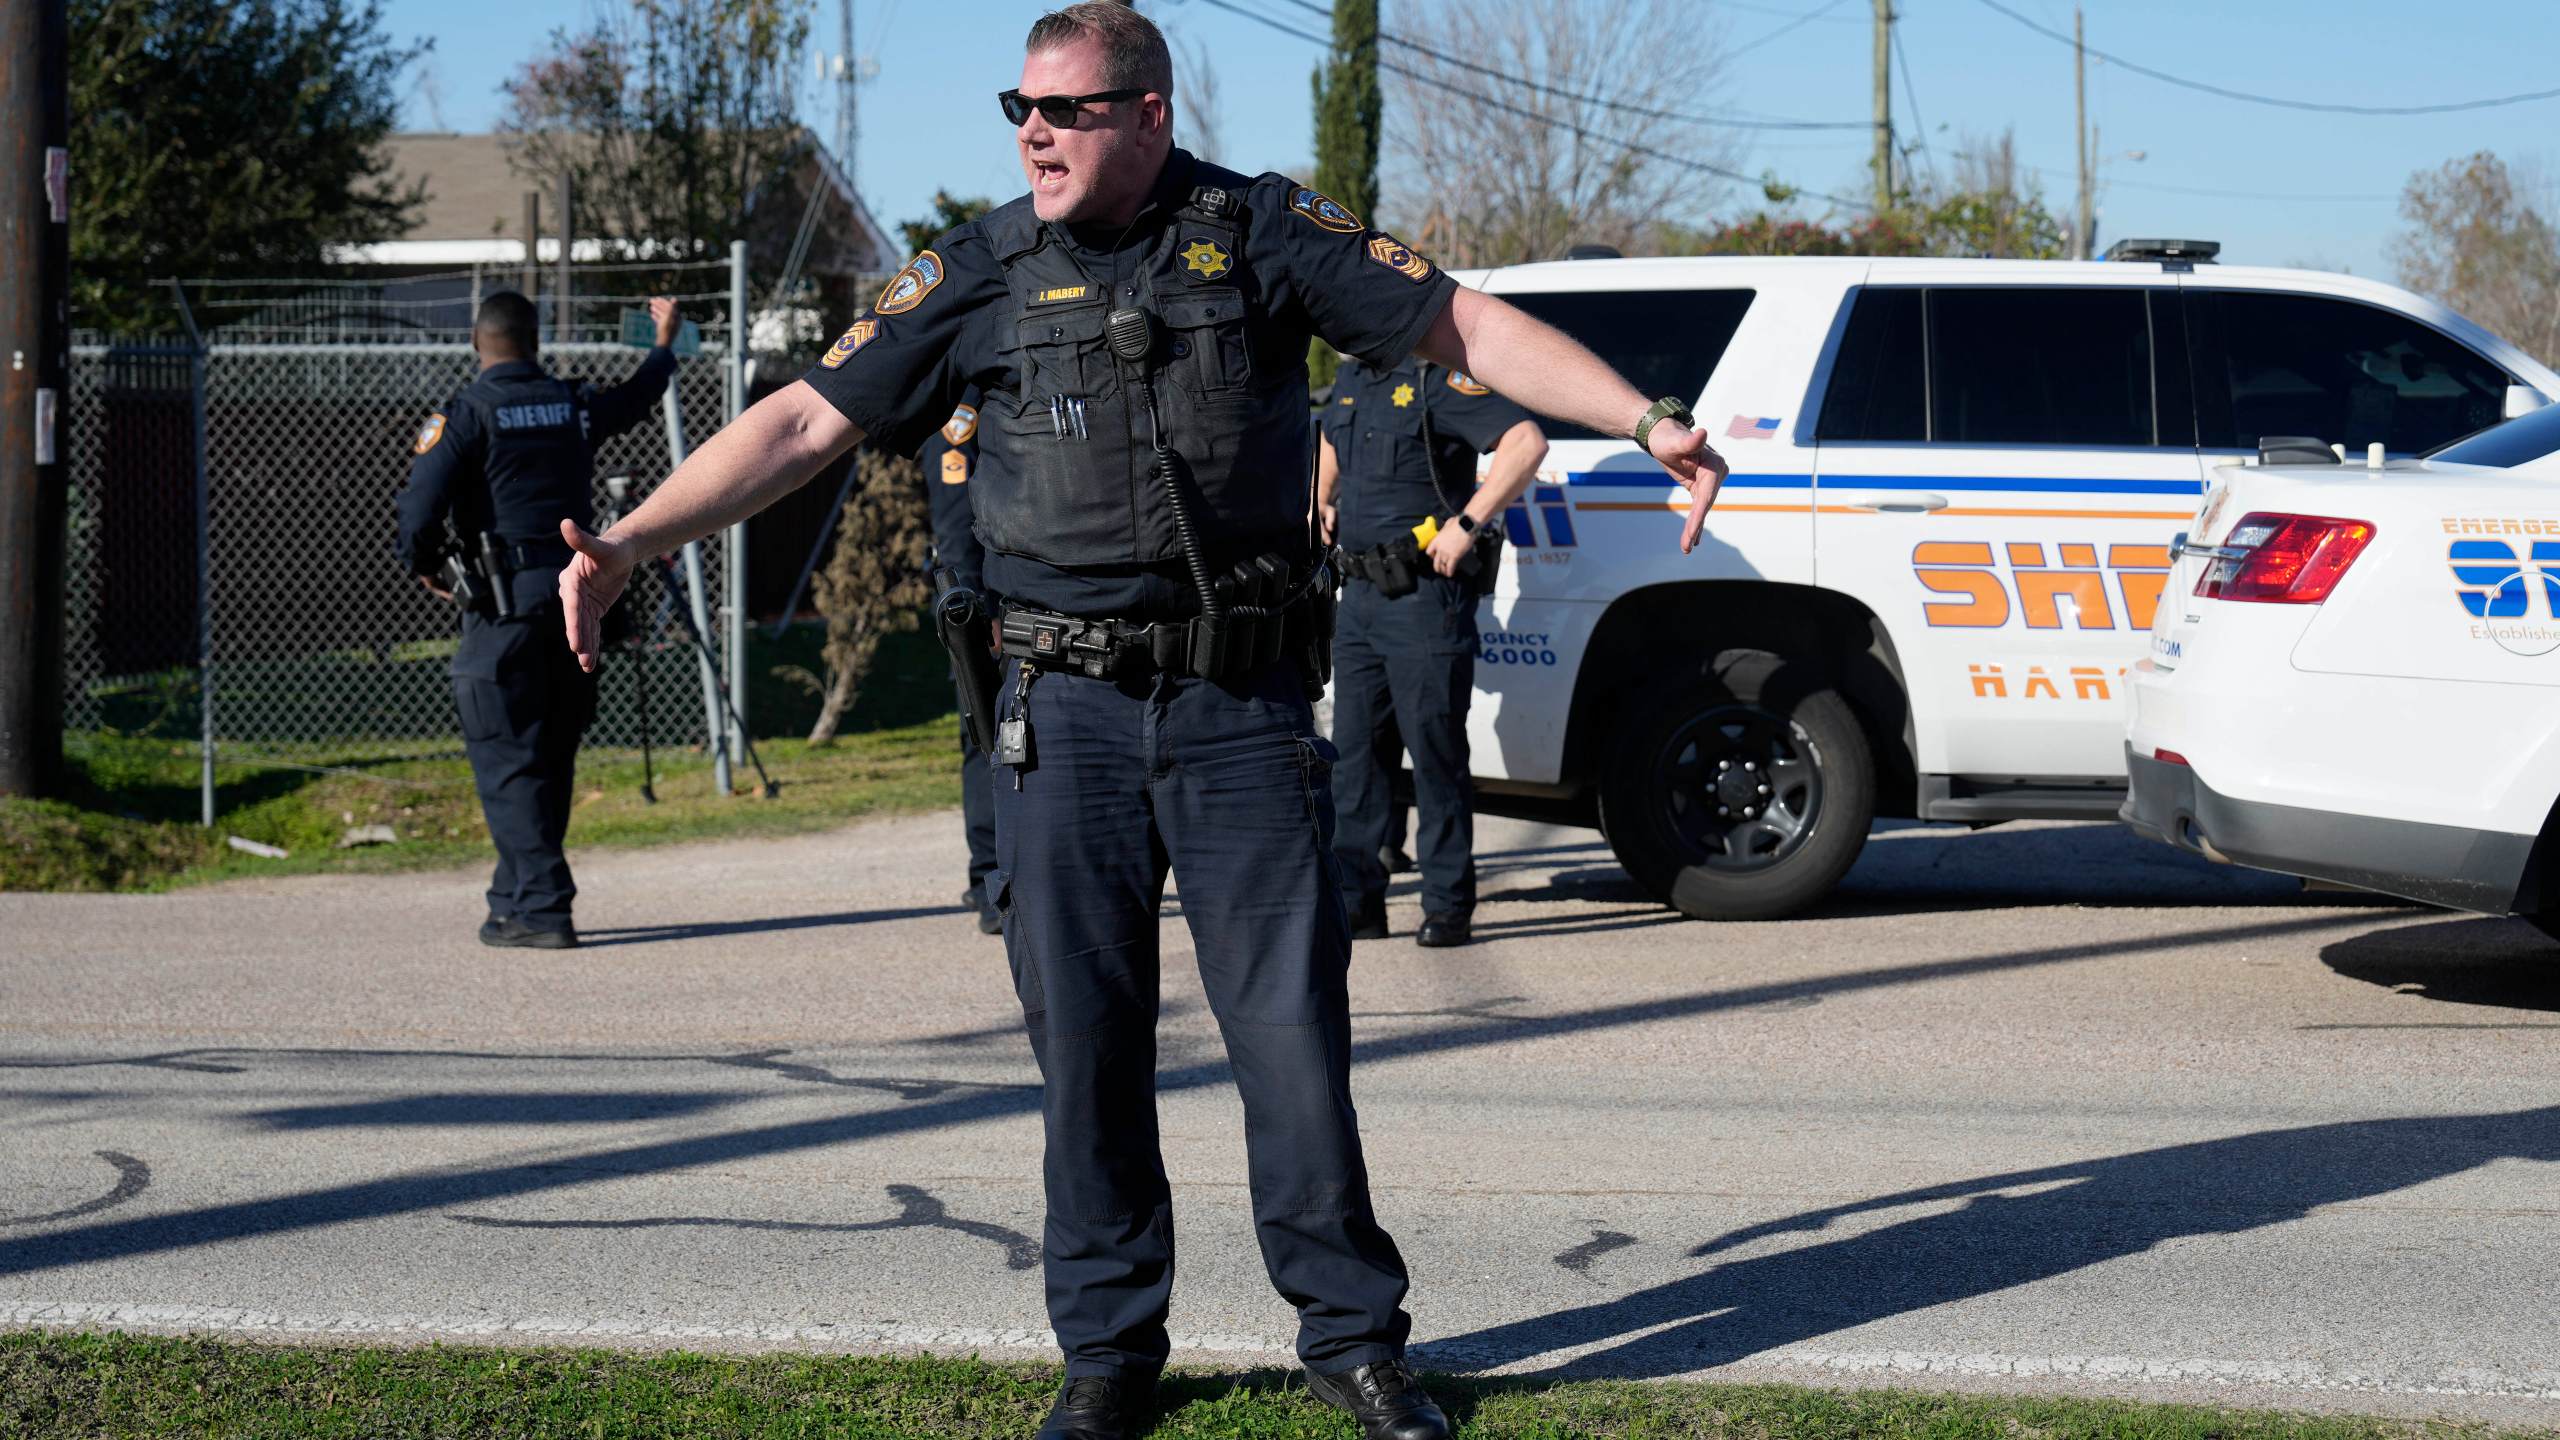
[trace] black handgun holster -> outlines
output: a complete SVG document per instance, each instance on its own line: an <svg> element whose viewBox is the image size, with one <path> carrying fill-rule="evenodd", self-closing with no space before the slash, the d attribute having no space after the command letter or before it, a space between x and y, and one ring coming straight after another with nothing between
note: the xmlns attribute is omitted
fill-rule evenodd
<svg viewBox="0 0 2560 1440"><path fill-rule="evenodd" d="M951 657L963 705L963 720L979 752L993 754L995 746L997 697L1000 685L997 659L988 642L990 613L983 599L973 590L954 584L944 589L935 604L936 631Z"/></svg>

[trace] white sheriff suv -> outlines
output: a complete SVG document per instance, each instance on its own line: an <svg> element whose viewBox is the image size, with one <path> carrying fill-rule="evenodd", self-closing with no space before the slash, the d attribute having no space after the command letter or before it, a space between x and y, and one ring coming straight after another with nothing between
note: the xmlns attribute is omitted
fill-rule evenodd
<svg viewBox="0 0 2560 1440"><path fill-rule="evenodd" d="M1551 422L1548 467L1506 518L1511 547L1480 613L1482 640L1470 728L1480 809L1600 827L1626 870L1651 893L1701 919L1772 919L1811 905L1838 883L1879 816L1984 824L2023 817L2113 819L2125 795L2126 684L2172 581L2171 542L2196 513L2209 474L2274 435L2316 435L2405 457L2560 397L2560 376L2448 309L2396 288L2335 273L2218 266L2208 242L2126 242L2105 262L1828 258L1589 259L1518 265L1461 277L1578 337L1648 394L1686 397L1734 468L1696 554L1676 551L1686 496L1628 442Z"/></svg>
<svg viewBox="0 0 2560 1440"><path fill-rule="evenodd" d="M2132 788L2123 815L2140 832L2207 856L2487 913L2522 913L2560 934L2560 876L2555 804L2560 804L2560 408L2550 408L2471 437L2417 461L2333 460L2317 439L2268 448L2266 466L2224 469L2186 541L2135 677L2127 749Z"/></svg>

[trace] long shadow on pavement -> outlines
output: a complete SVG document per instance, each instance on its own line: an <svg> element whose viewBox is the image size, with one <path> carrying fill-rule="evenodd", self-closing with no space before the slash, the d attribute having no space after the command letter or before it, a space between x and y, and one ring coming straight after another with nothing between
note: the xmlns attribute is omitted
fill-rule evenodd
<svg viewBox="0 0 2560 1440"><path fill-rule="evenodd" d="M1919 1188L1735 1230L1698 1246L1692 1256L1710 1256L1776 1237L1821 1230L1840 1220L1908 1207L1960 1205L1837 1240L1727 1262L1611 1300L1474 1331L1426 1346L1426 1363L1491 1368L1598 1345L1547 1370L1550 1375L1664 1376L1720 1365L1870 1322L2003 1291L2144 1251L2184 1236L2237 1234L2301 1218L2318 1207L2371 1198L2467 1171L2500 1159L2560 1160L2560 1106L2484 1115L2411 1116L2275 1130ZM2001 1193L2027 1186L2057 1186L2020 1197Z"/></svg>
<svg viewBox="0 0 2560 1440"><path fill-rule="evenodd" d="M736 921L687 923L660 926L581 930L579 939L587 948L669 942L899 921L919 918L970 914L965 906L947 905L762 918Z"/></svg>
<svg viewBox="0 0 2560 1440"><path fill-rule="evenodd" d="M918 1092L897 1106L698 1136L679 1137L492 1168L425 1170L194 1210L101 1222L0 1242L0 1275L25 1274L88 1261L114 1259L576 1187L638 1174L673 1171L944 1128L1036 1116L1038 1092L1026 1088ZM2311 914L2224 927L1864 969L1537 1016L1496 1017L1356 1042L1357 1066L1706 1015L1792 1000L2088 961L2205 943L2244 941L2366 923L2356 915ZM1159 1076L1160 1093L1227 1085L1229 1070L1223 1061L1177 1067Z"/></svg>

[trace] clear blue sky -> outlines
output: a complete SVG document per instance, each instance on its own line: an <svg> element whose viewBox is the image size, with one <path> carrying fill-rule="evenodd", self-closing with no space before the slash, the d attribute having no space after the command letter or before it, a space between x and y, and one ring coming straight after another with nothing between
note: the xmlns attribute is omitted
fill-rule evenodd
<svg viewBox="0 0 2560 1440"><path fill-rule="evenodd" d="M2104 65L2091 68L2090 114L2110 155L2140 149L2147 158L2106 163L2100 234L2218 238L2233 263L2316 263L2387 278L2398 191L2412 171L2482 148L2560 169L2560 99L2440 116L2371 118L2285 112L2192 93ZM2560 86L2560 0L2482 0L2418 7L2401 0L2087 0L2089 45L2200 81L2280 96L2375 105L2449 102ZM860 187L885 223L922 215L936 187L1008 198L1023 188L992 95L1018 76L1020 34L1046 5L1036 0L858 0L856 46L879 67L861 93ZM2071 52L1972 0L1900 0L1911 87L1895 74L1897 123L1908 130L1915 113L1940 160L1964 138L2015 127L2021 160L2039 169L2052 208L2066 212L2073 192ZM1817 17L1743 57L1696 100L1701 106L1807 119L1863 119L1869 111L1870 0L1695 0L1732 47L1747 45L1807 14ZM581 0L388 0L390 31L437 42L403 117L410 128L489 129L499 113L498 84L558 27L577 25L588 12ZM1151 0L1144 7L1172 32L1213 48L1229 165L1301 171L1313 153L1307 83L1316 48L1193 0ZM1864 194L1865 134L1778 132L1753 143L1742 168L1849 195ZM2012 7L2068 32L2070 0L2007 0ZM832 133L832 88L807 85L802 112L823 133ZM1306 29L1323 22L1279 0L1236 0ZM1415 0L1382 0L1382 26L1393 34L1418 11ZM816 43L832 51L839 25L833 0L820 0ZM1757 198L1728 192L1731 210ZM1687 36L1663 37L1675 55Z"/></svg>

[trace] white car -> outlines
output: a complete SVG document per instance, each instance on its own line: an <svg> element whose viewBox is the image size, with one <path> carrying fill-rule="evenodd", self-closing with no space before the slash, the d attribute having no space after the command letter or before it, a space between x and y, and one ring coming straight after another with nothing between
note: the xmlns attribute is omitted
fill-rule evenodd
<svg viewBox="0 0 2560 1440"><path fill-rule="evenodd" d="M1548 467L1506 521L1512 546L1479 616L1483 639L1469 729L1481 809L1600 826L1628 873L1655 894L1700 918L1772 918L1817 902L1856 859L1874 817L1962 821L2114 817L2124 797L2125 683L2171 581L2170 539L2189 524L2212 470L2274 434L2312 434L2412 456L2560 395L2560 375L2444 307L2390 286L2326 272L2217 266L2196 242L2129 243L2112 262L1827 258L1598 259L1520 265L1462 277L1579 337L1647 393L1686 398L1735 470L1696 554L1675 549L1687 497L1627 441L1551 424Z"/></svg>
<svg viewBox="0 0 2560 1440"><path fill-rule="evenodd" d="M2560 611L2560 407L2519 418L2414 461L2227 466L2195 522L2133 681L2127 748L2130 791L2123 815L2140 832L2209 857L2343 883L2458 909L2527 915L2560 934Z"/></svg>

